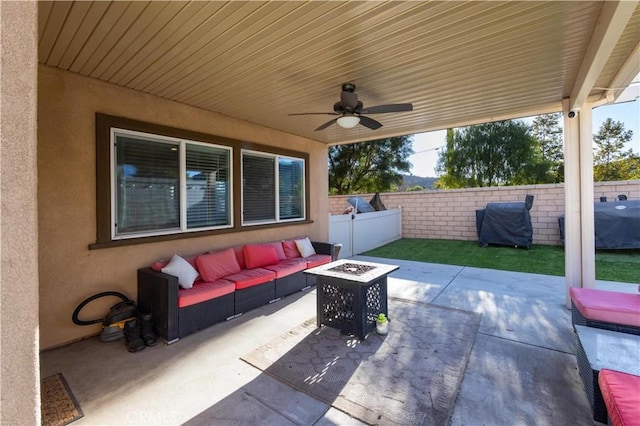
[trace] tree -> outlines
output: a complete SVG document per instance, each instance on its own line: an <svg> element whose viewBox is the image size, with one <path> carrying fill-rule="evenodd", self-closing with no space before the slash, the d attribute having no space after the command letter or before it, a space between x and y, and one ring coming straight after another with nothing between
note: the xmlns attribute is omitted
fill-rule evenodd
<svg viewBox="0 0 640 426"><path fill-rule="evenodd" d="M545 164L549 167L550 172L541 183L556 183L563 182L564 178L563 143L563 137L561 128L559 122L562 117L562 113L555 113L553 114L541 115L534 118L531 128L532 136L538 141L539 151L540 163Z"/></svg>
<svg viewBox="0 0 640 426"><path fill-rule="evenodd" d="M402 181L401 172L409 172L411 165L407 158L413 153L411 135L407 135L379 140L343 145L331 146L328 153L329 181L329 194L346 194L380 192L390 191L399 185Z"/></svg>
<svg viewBox="0 0 640 426"><path fill-rule="evenodd" d="M410 187L409 187L405 190L408 192L415 192L424 191L425 189L425 188L419 185L415 185Z"/></svg>
<svg viewBox="0 0 640 426"><path fill-rule="evenodd" d="M443 152L439 153L438 162L436 166L436 171L439 172L445 171L434 185L434 188L446 189L449 188L466 188L467 182L465 178L456 172L458 166L460 161L456 153L454 136L455 138L455 132L453 128L447 129L446 142L446 147Z"/></svg>
<svg viewBox="0 0 640 426"><path fill-rule="evenodd" d="M602 124L599 130L593 137L594 143L594 181L607 181L633 179L638 174L637 166L638 160L631 150L625 150L625 144L631 140L633 133L631 130L626 131L622 122L612 120L611 118L607 118Z"/></svg>
<svg viewBox="0 0 640 426"><path fill-rule="evenodd" d="M531 134L528 126L520 121L506 120L467 127L453 132L453 140L447 142L447 149L440 153L436 170L442 174L437 187L444 188L481 187L488 186L522 184L539 182L548 172L548 165L540 159L538 142Z"/></svg>

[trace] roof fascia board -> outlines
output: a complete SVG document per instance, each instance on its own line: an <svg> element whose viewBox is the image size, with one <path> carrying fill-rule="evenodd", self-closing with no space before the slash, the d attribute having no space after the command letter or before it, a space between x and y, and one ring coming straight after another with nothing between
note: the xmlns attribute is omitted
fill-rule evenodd
<svg viewBox="0 0 640 426"><path fill-rule="evenodd" d="M612 1L603 3L602 10L575 81L570 96L570 110L581 107L587 100L587 98L625 28L637 5L638 1Z"/></svg>
<svg viewBox="0 0 640 426"><path fill-rule="evenodd" d="M608 89L605 94L605 97L613 101L617 100L618 98L627 87L640 72L640 42L638 42L616 75L611 82Z"/></svg>

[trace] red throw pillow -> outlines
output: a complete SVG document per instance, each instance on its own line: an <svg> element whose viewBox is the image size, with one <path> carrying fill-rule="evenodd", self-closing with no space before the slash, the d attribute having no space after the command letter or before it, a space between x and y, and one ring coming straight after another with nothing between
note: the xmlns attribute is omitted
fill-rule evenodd
<svg viewBox="0 0 640 426"><path fill-rule="evenodd" d="M234 247L233 248L236 258L241 269L246 269L246 267L243 250L243 246L239 245Z"/></svg>
<svg viewBox="0 0 640 426"><path fill-rule="evenodd" d="M277 253L279 261L280 260L286 260L287 258L285 254L283 249L282 242L280 241L275 241L277 242L268 243L274 247Z"/></svg>
<svg viewBox="0 0 640 426"><path fill-rule="evenodd" d="M241 269L236 258L233 248L229 248L218 252L204 254L198 257L196 260L197 269L205 282L212 282L229 275L237 273L241 271Z"/></svg>
<svg viewBox="0 0 640 426"><path fill-rule="evenodd" d="M170 262L167 260L161 260L154 262L151 266L152 269L156 271L160 272L162 268L164 268Z"/></svg>
<svg viewBox="0 0 640 426"><path fill-rule="evenodd" d="M263 245L245 245L243 250L246 266L249 269L259 268L265 266L273 265L279 262L277 251L271 244L265 244Z"/></svg>
<svg viewBox="0 0 640 426"><path fill-rule="evenodd" d="M295 242L295 240L287 240L282 242L282 244L285 255L288 259L301 257L300 253Z"/></svg>

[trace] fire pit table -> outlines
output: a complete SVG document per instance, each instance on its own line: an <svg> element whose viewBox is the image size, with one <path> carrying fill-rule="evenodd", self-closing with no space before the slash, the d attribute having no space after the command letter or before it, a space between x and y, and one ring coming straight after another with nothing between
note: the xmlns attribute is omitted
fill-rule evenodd
<svg viewBox="0 0 640 426"><path fill-rule="evenodd" d="M387 315L387 275L400 267L400 266L344 259L303 271L316 277L317 295L317 327L324 325L339 329L342 333L356 335L360 340L364 340L367 334L376 327L376 319L380 313Z"/></svg>

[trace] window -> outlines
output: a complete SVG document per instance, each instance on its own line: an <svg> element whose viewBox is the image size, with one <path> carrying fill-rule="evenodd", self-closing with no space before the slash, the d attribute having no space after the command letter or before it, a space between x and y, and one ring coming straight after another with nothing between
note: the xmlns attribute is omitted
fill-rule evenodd
<svg viewBox="0 0 640 426"><path fill-rule="evenodd" d="M305 174L304 167L305 163L303 159L252 151L242 151L242 199L243 225L248 225L299 220L305 220Z"/></svg>
<svg viewBox="0 0 640 426"><path fill-rule="evenodd" d="M309 221L309 179L308 174L309 154L225 137L104 114L96 112L96 242L89 244L89 249L97 249L247 231L253 231L258 227L294 226Z"/></svg>
<svg viewBox="0 0 640 426"><path fill-rule="evenodd" d="M161 235L232 226L231 173L231 148L221 146L112 128L113 151L112 158L112 239L120 239L154 235Z"/></svg>
<svg viewBox="0 0 640 426"><path fill-rule="evenodd" d="M279 219L282 220L304 218L304 161L297 159L279 157L278 161L279 185Z"/></svg>

